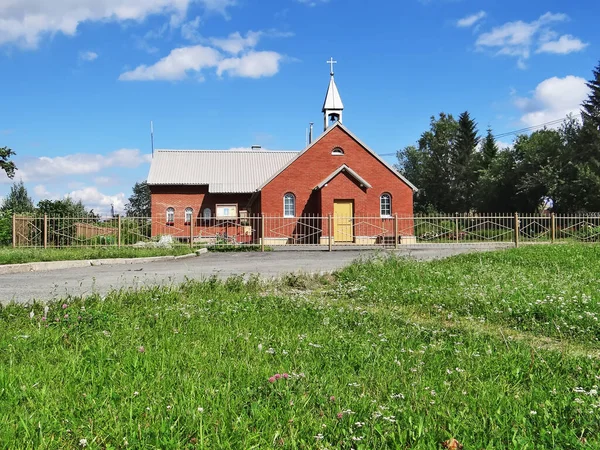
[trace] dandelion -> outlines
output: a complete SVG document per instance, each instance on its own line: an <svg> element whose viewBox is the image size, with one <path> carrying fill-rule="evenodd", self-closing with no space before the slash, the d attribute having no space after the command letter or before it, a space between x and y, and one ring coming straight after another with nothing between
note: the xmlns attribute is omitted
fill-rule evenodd
<svg viewBox="0 0 600 450"><path fill-rule="evenodd" d="M83 447L83 448L87 447L88 444L87 439L83 438L79 440L79 446Z"/></svg>

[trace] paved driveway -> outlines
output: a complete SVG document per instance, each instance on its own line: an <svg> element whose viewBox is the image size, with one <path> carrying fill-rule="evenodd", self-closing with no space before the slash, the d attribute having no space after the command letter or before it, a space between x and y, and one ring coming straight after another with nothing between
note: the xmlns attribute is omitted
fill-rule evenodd
<svg viewBox="0 0 600 450"><path fill-rule="evenodd" d="M5 304L11 302L26 303L35 300L44 301L72 296L84 296L93 293L105 294L113 289L135 289L148 286L177 284L189 279L205 279L213 275L224 278L234 275L259 274L264 277L270 278L293 272L318 273L333 271L349 264L359 258L368 258L379 252L371 250L337 250L333 252L296 250L298 251L285 251L237 253L208 253L197 258L125 265L92 266L88 267L41 272L0 275L0 303ZM499 247L471 246L421 246L419 247L405 247L395 253L423 260L445 257L465 252L489 250Z"/></svg>

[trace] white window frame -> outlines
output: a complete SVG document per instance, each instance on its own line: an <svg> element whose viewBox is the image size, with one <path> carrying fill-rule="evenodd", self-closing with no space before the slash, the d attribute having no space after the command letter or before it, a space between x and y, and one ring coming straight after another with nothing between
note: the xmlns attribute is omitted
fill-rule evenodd
<svg viewBox="0 0 600 450"><path fill-rule="evenodd" d="M184 222L187 224L191 224L191 223L193 219L193 208L189 207L188 206L185 210L184 215Z"/></svg>
<svg viewBox="0 0 600 450"><path fill-rule="evenodd" d="M295 217L296 211L296 196L291 192L287 192L283 197L283 216L286 217ZM287 199L291 199L292 203L291 205L292 213L292 215L288 214L287 207L287 203L286 205Z"/></svg>
<svg viewBox="0 0 600 450"><path fill-rule="evenodd" d="M392 195L386 192L380 195L380 216L386 218L388 218L392 217ZM385 212L384 211L384 207L386 207L387 206L386 210L389 210L389 214ZM387 205L384 204L384 198L387 198Z"/></svg>
<svg viewBox="0 0 600 450"><path fill-rule="evenodd" d="M331 154L335 156L342 156L346 153L344 151L341 147L335 147L332 151L332 153Z"/></svg>
<svg viewBox="0 0 600 450"><path fill-rule="evenodd" d="M166 221L169 225L170 224L174 223L175 219L175 208L171 207L168 207L166 210Z"/></svg>

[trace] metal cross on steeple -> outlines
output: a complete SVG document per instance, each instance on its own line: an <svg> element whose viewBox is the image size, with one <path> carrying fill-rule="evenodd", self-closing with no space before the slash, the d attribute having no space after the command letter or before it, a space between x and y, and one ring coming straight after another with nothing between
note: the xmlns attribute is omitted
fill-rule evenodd
<svg viewBox="0 0 600 450"><path fill-rule="evenodd" d="M333 77L334 73L334 69L333 65L337 63L337 61L334 61L332 56L331 58L327 63L331 65L331 69L330 73Z"/></svg>

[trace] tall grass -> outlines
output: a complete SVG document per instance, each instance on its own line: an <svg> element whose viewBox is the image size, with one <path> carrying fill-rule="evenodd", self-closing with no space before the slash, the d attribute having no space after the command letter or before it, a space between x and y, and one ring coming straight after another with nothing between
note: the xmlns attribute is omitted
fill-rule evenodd
<svg viewBox="0 0 600 450"><path fill-rule="evenodd" d="M331 278L288 277L279 282L265 284L254 277L245 283L241 277L187 284L175 289L153 289L139 293L116 292L104 298L68 299L48 308L10 306L0 310L0 448L212 448L369 449L392 448L435 449L454 437L469 449L498 449L597 448L600 444L598 384L600 370L594 329L579 328L569 335L557 334L551 343L540 340L549 329L531 310L522 321L495 311L487 296L509 300L497 308L533 303L547 295L589 294L589 300L572 302L569 314L597 309L598 252L596 248L559 246L466 256L428 264L391 259L354 265ZM562 303L548 302L544 308L561 318Z"/></svg>

